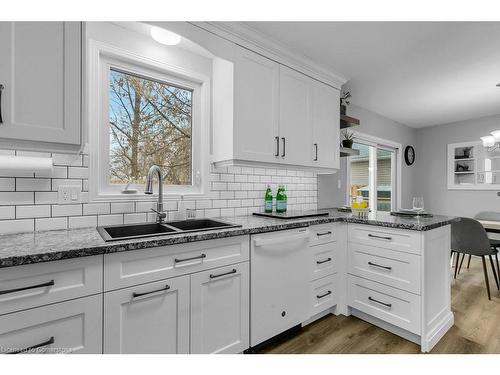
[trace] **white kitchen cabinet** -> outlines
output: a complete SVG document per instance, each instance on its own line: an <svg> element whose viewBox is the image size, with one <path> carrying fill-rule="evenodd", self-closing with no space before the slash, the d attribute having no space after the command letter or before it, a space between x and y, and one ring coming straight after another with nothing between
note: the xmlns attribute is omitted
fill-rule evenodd
<svg viewBox="0 0 500 375"><path fill-rule="evenodd" d="M234 70L234 158L242 160L274 163L279 161L277 154L277 138L279 134L279 64L260 55L242 48L237 48Z"/></svg>
<svg viewBox="0 0 500 375"><path fill-rule="evenodd" d="M251 346L255 346L280 333L300 324L309 318L310 308L310 257L309 240L310 234L307 228L302 228L271 233L260 234L252 236L251 247L251 324Z"/></svg>
<svg viewBox="0 0 500 375"><path fill-rule="evenodd" d="M98 354L102 353L102 295L96 295L14 313L0 316L0 349L5 352L34 353L38 354L79 353Z"/></svg>
<svg viewBox="0 0 500 375"><path fill-rule="evenodd" d="M249 266L248 262L226 266L211 270L197 273L191 275L191 353L240 353L249 347Z"/></svg>
<svg viewBox="0 0 500 375"><path fill-rule="evenodd" d="M1 22L0 28L0 83L3 87L0 106L3 122L0 126L0 146L4 148L27 149L51 151L79 151L81 143L81 102L82 58L82 24L78 22Z"/></svg>
<svg viewBox="0 0 500 375"><path fill-rule="evenodd" d="M217 63L214 67L214 115L213 154L212 161L217 165L286 165L332 172L339 168L339 91L308 76L240 46L235 46L234 68L230 69L223 64ZM232 74L232 79L228 79L227 74Z"/></svg>
<svg viewBox="0 0 500 375"><path fill-rule="evenodd" d="M189 353L189 275L170 279L105 293L104 298L104 353L143 354L164 354Z"/></svg>
<svg viewBox="0 0 500 375"><path fill-rule="evenodd" d="M311 145L312 131L311 111L312 101L312 79L285 66L280 66L280 141L281 139L280 148L281 163L295 165L312 165L312 150Z"/></svg>
<svg viewBox="0 0 500 375"><path fill-rule="evenodd" d="M312 128L313 166L340 169L340 154L339 150L340 138L340 134L338 125L339 121L339 111L340 91L334 88L315 80L311 80L312 90L312 103L311 118Z"/></svg>

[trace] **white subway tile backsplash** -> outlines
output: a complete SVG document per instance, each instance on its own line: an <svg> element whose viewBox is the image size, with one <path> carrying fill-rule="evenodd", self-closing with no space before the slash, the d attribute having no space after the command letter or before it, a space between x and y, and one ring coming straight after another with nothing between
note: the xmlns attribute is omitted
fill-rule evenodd
<svg viewBox="0 0 500 375"><path fill-rule="evenodd" d="M134 202L114 202L116 203L111 203L111 213L133 213L135 209L135 207Z"/></svg>
<svg viewBox="0 0 500 375"><path fill-rule="evenodd" d="M129 214L124 214L124 224L138 223L145 222L146 222L146 213L131 213Z"/></svg>
<svg viewBox="0 0 500 375"><path fill-rule="evenodd" d="M35 230L37 231L58 230L67 229L68 221L67 217L58 217L56 218L47 218L35 219Z"/></svg>
<svg viewBox="0 0 500 375"><path fill-rule="evenodd" d="M98 224L99 226L110 225L118 225L123 224L124 221L123 214L113 214L109 215L99 215L98 218Z"/></svg>
<svg viewBox="0 0 500 375"><path fill-rule="evenodd" d="M29 205L25 206L16 206L16 219L28 218L32 218L51 217L51 209L50 205Z"/></svg>
<svg viewBox="0 0 500 375"><path fill-rule="evenodd" d="M0 192L0 205L12 205L33 204L34 202L34 192Z"/></svg>
<svg viewBox="0 0 500 375"><path fill-rule="evenodd" d="M15 219L15 206L0 206L0 220L9 219Z"/></svg>
<svg viewBox="0 0 500 375"><path fill-rule="evenodd" d="M108 214L110 213L110 203L90 203L88 204L83 204L83 215Z"/></svg>
<svg viewBox="0 0 500 375"><path fill-rule="evenodd" d="M10 234L14 233L33 232L34 230L34 219L24 219L22 220L5 220L0 223L0 234Z"/></svg>
<svg viewBox="0 0 500 375"><path fill-rule="evenodd" d="M0 191L15 191L15 178L0 178Z"/></svg>
<svg viewBox="0 0 500 375"><path fill-rule="evenodd" d="M157 213L151 212L151 208L156 208L156 199L142 201L110 202L89 202L89 157L85 152L79 155L53 154L54 166L52 172L23 173L0 172L0 227L6 227L1 233L14 233L20 231L46 230L87 227L99 225L114 225L147 221L155 222ZM285 184L287 190L289 209L311 209L317 207L317 185L316 176L313 172L271 168L235 167L216 167L210 165L210 188L204 199L192 199L187 196L183 207L195 210L196 217L233 216L247 215L263 209L265 188L269 183L275 196L278 184ZM79 186L82 190L80 204L59 205L57 189L62 185ZM166 199L164 203L164 210L168 212L168 219L173 220L178 218L178 200ZM13 150L0 150L0 154L14 154ZM36 156L47 156L46 153L35 153Z"/></svg>
<svg viewBox="0 0 500 375"><path fill-rule="evenodd" d="M16 191L51 191L51 180L47 178L16 178Z"/></svg>
<svg viewBox="0 0 500 375"><path fill-rule="evenodd" d="M73 216L82 215L82 204L71 204L67 205L52 205L52 215L53 217L66 216Z"/></svg>
<svg viewBox="0 0 500 375"><path fill-rule="evenodd" d="M71 229L90 227L94 227L97 226L97 216L77 216L73 217L69 217L68 228Z"/></svg>

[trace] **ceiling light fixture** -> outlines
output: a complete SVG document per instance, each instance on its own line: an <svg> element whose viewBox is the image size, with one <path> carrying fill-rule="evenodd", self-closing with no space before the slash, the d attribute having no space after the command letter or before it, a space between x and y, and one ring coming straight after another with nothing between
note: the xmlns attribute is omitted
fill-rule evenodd
<svg viewBox="0 0 500 375"><path fill-rule="evenodd" d="M159 43L166 45L175 45L179 44L181 40L181 36L165 29L158 27L155 26L151 27L150 33L152 38Z"/></svg>

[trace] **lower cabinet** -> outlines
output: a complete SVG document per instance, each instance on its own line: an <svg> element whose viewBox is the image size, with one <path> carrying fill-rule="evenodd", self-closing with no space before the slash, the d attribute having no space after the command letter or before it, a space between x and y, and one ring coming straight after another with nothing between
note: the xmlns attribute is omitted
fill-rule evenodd
<svg viewBox="0 0 500 375"><path fill-rule="evenodd" d="M225 266L197 273L140 285L104 293L104 353L122 353L126 354L147 353L175 354L180 353L238 353L248 348L249 340L249 270L248 261L238 264Z"/></svg>
<svg viewBox="0 0 500 375"><path fill-rule="evenodd" d="M179 277L105 293L104 298L104 353L117 353L134 354L138 353L151 354L189 353L189 293L190 275Z"/></svg>
<svg viewBox="0 0 500 375"><path fill-rule="evenodd" d="M5 315L0 317L0 353L22 354L34 353L38 354L75 353L86 353L97 354L102 353L102 294L86 297Z"/></svg>
<svg viewBox="0 0 500 375"><path fill-rule="evenodd" d="M197 273L191 275L191 353L237 353L241 352L249 347L249 264L246 262Z"/></svg>

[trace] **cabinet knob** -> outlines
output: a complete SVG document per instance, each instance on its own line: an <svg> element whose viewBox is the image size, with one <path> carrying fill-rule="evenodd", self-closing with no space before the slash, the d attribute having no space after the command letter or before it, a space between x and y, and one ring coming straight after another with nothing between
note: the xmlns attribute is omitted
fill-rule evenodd
<svg viewBox="0 0 500 375"><path fill-rule="evenodd" d="M2 92L4 89L4 85L2 84L0 84L0 124L4 123L3 122L2 113L2 104L1 106L2 100L1 102L2 96Z"/></svg>

